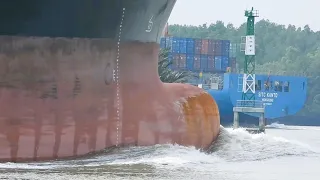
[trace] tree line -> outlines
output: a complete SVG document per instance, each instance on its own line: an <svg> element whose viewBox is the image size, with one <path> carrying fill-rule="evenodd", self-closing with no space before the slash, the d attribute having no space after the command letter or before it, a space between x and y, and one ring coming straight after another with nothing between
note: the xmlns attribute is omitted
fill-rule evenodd
<svg viewBox="0 0 320 180"><path fill-rule="evenodd" d="M256 39L256 74L263 70L271 70L270 74L291 75L304 76L308 77L308 97L304 109L297 115L304 115L316 117L320 115L320 32L312 31L307 24L303 28L292 25L287 26L274 23L267 20L261 20L256 23L255 29ZM199 25L200 26L182 25L169 25L169 34L173 36L197 38L222 39L230 40L233 43L240 43L241 37L245 35L246 29L246 23L244 23L238 28L231 24L226 24L221 21L217 21L216 23ZM238 51L237 54L238 68L239 72L243 71L244 56L243 52Z"/></svg>

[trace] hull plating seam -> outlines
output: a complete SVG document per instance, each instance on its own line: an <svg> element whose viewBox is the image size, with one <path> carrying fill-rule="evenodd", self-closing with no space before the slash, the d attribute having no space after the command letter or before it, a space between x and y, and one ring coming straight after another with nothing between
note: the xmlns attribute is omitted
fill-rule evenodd
<svg viewBox="0 0 320 180"><path fill-rule="evenodd" d="M123 8L122 12L121 23L120 21L119 32L119 36L117 46L117 50L116 67L116 85L117 91L116 95L117 99L117 139L116 146L118 146L119 142L119 137L120 119L120 94L119 77L119 70L120 72L119 66L120 50L121 40L122 26L125 15L125 8Z"/></svg>

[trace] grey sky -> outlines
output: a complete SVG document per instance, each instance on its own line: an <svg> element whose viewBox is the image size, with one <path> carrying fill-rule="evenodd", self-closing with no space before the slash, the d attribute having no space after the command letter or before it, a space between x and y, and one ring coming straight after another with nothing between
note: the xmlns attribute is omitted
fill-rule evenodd
<svg viewBox="0 0 320 180"><path fill-rule="evenodd" d="M218 20L222 20L226 23L231 22L237 27L246 20L244 16L244 10L253 7L259 11L260 17L256 20L263 19L268 19L273 22L286 25L291 24L301 27L307 24L314 30L320 30L320 1L318 0L268 0L178 0L169 19L169 24L178 24L199 25L207 22L209 24Z"/></svg>

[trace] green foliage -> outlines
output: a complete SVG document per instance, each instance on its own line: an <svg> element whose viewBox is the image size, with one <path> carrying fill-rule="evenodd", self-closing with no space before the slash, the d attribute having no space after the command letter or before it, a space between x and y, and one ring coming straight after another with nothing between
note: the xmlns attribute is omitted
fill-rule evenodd
<svg viewBox="0 0 320 180"><path fill-rule="evenodd" d="M308 76L308 98L304 109L299 114L320 115L320 32L314 32L307 25L302 28L291 25L287 27L273 23L267 20L261 20L256 23L255 29L256 39L256 73L261 73L262 70L269 71L273 74L300 75ZM231 40L232 43L240 43L241 36L245 35L246 25L245 23L237 28L230 24L225 25L222 21L217 21L217 22L209 25L205 24L199 26L177 25L173 25L169 26L169 34L173 36L200 38L223 39ZM244 53L238 51L237 56L239 67L242 68L244 60Z"/></svg>
<svg viewBox="0 0 320 180"><path fill-rule="evenodd" d="M168 57L169 50L167 49L162 49L159 54L158 71L160 78L161 81L167 83L183 83L187 82L189 78L193 78L194 77L192 73L187 71L174 71L169 68L169 67L172 63L173 62L169 60Z"/></svg>

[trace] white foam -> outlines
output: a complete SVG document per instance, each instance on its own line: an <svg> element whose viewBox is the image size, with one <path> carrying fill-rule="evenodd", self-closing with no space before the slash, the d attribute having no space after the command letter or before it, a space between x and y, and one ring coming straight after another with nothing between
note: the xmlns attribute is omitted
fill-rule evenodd
<svg viewBox="0 0 320 180"><path fill-rule="evenodd" d="M245 129L240 129L235 130L229 129L221 129L221 136L217 143L218 147L219 146L215 152L218 156L228 161L251 161L258 160L269 159L281 156L303 156L307 154L319 153L309 145L295 140L291 140L281 137L274 136L266 134L252 134L248 133Z"/></svg>
<svg viewBox="0 0 320 180"><path fill-rule="evenodd" d="M271 123L271 124L266 126L266 128L278 129L293 130L311 130L320 131L320 127L310 126L293 126L289 125L281 124L278 122L274 122L276 123Z"/></svg>
<svg viewBox="0 0 320 180"><path fill-rule="evenodd" d="M141 164L150 165L163 168L191 168L201 170L204 166L213 167L221 163L257 161L288 156L304 156L318 153L310 145L294 140L287 139L280 136L274 136L267 134L250 134L243 129L232 130L221 127L221 133L214 147L211 154L201 152L193 147L185 147L177 145L159 145L148 147L134 147L123 149L116 153L100 155L83 160L64 161L40 163L4 163L0 164L0 168L5 169L54 169L80 167L111 166Z"/></svg>

